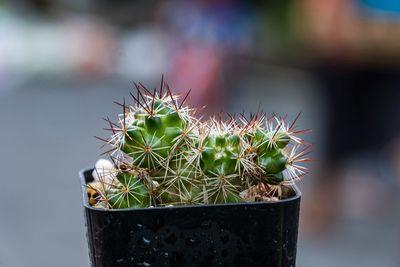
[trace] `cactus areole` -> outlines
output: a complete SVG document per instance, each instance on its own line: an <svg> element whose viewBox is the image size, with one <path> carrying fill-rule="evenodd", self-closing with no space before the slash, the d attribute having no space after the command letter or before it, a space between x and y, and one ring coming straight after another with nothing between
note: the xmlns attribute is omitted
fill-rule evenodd
<svg viewBox="0 0 400 267"><path fill-rule="evenodd" d="M130 94L133 101L118 103L122 111L114 122L106 117L107 129L110 134L108 138L96 137L105 143L110 161L103 161L95 167L81 172L91 260L93 266L135 266L139 264L146 266L197 266L221 264L232 266L295 266L295 261L300 194L294 183L308 171L302 164L308 161L309 148L299 136L304 132L295 128L298 116L289 124L282 118L275 115L269 116L262 112L235 115L217 116L204 121L195 116L198 109L186 106L190 94L179 96L173 94L162 78L159 88L151 91L141 84L135 84L137 91Z"/></svg>

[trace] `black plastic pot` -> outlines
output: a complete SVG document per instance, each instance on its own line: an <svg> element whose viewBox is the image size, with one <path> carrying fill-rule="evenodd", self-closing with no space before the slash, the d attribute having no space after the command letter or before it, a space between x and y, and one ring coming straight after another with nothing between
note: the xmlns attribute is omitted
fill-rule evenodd
<svg viewBox="0 0 400 267"><path fill-rule="evenodd" d="M267 266L279 267L295 266L300 199L300 192L294 187L293 197L279 202L263 202L216 205L166 207L142 209L104 210L94 208L89 205L85 188L85 184L93 180L92 169L87 169L80 172L91 264L97 267L136 266Z"/></svg>

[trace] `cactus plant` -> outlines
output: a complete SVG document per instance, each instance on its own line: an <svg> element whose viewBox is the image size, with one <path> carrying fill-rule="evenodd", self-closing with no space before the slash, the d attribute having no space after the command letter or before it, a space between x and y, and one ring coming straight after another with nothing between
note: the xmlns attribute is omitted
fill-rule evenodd
<svg viewBox="0 0 400 267"><path fill-rule="evenodd" d="M137 94L131 94L134 104L116 103L123 108L116 124L107 119L111 136L107 139L99 138L112 148L108 152L113 163L111 168L96 168L96 181L88 184L87 188L91 205L109 209L132 208L142 208L152 206L208 204L255 201L272 201L285 198L288 186L305 174L307 169L301 164L308 161L308 148L299 136L304 131L295 131L294 126L298 116L291 125L286 124L284 119L275 115L268 117L261 111L254 114L233 116L228 114L225 121L220 116L204 121L195 117L197 110L186 105L190 93L180 97L172 94L167 84L161 79L160 87L151 92L140 83L136 84Z"/></svg>

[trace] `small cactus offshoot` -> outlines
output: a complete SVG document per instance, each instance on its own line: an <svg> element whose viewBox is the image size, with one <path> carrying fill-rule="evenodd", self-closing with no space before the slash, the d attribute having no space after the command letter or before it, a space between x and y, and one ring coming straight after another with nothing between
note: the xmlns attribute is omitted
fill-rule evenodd
<svg viewBox="0 0 400 267"><path fill-rule="evenodd" d="M287 124L284 119L274 115L269 117L261 111L246 117L244 113L237 116L227 115L225 120L217 116L205 121L196 118L196 109L188 107L186 103L190 93L180 97L172 94L168 85L161 79L160 89L149 90L141 84L135 84L137 90L136 94L131 93L133 104L117 103L123 109L116 122L106 119L111 136L107 139L99 138L112 148L107 151L113 164L101 164L94 169L95 181L87 185L90 205L107 209L140 208L156 206L209 204L256 201L275 201L287 197L292 184L307 172L302 163L308 162L309 147L304 145L304 141L298 135L304 132L296 130L294 125L298 117L291 124Z"/></svg>

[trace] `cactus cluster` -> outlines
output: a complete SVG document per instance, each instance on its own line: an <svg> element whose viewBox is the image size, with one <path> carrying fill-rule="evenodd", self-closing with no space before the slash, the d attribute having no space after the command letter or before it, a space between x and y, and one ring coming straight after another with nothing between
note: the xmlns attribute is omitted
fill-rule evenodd
<svg viewBox="0 0 400 267"><path fill-rule="evenodd" d="M107 151L113 164L107 168L103 167L95 169L96 181L88 184L87 189L91 205L98 207L113 209L174 205L209 204L267 200L278 200L285 197L285 191L293 182L306 173L306 169L300 164L307 161L308 147L304 145L304 141L297 135L304 131L295 131L294 124L297 119L290 125L275 115L268 117L262 111L255 114L233 116L228 114L225 120L219 117L214 117L204 121L195 117L196 110L185 105L189 94L181 97L172 94L168 86L162 79L159 89L149 90L141 84L135 84L138 94L131 94L134 104L119 103L123 111L118 117L116 124L107 118L111 135L108 139L99 138L112 148Z"/></svg>

